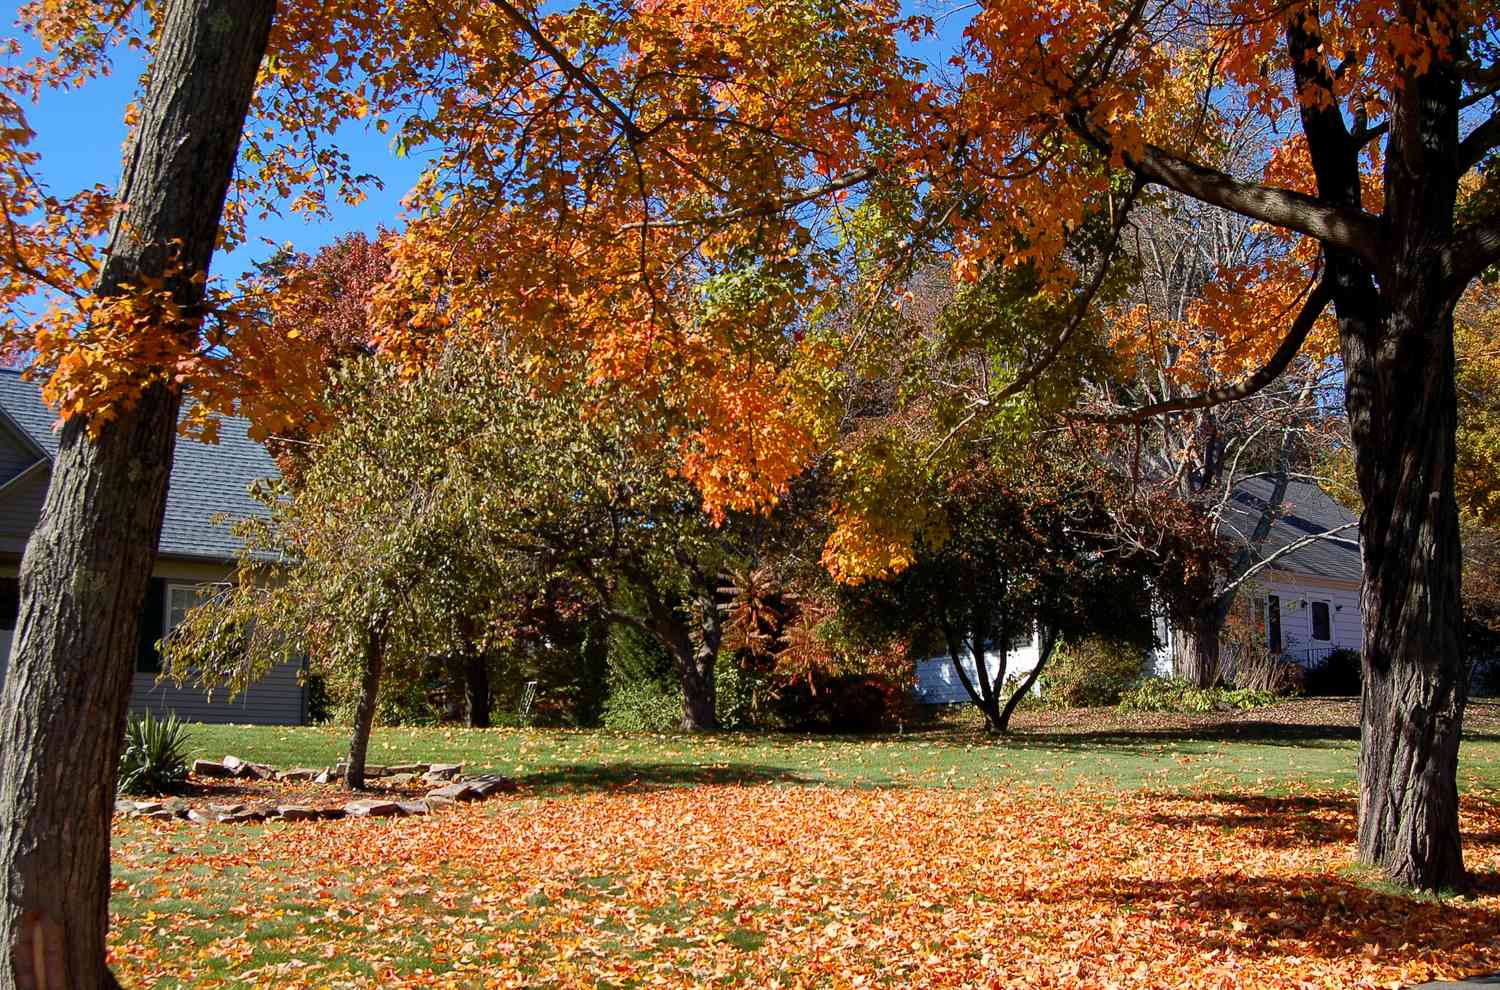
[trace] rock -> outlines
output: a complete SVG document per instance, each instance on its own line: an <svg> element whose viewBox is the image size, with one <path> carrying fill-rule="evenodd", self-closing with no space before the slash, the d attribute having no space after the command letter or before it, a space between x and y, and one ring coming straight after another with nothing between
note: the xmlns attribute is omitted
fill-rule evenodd
<svg viewBox="0 0 1500 990"><path fill-rule="evenodd" d="M159 811L165 810L165 806L162 802L144 801L138 801L133 804L134 814L142 816L149 815Z"/></svg>
<svg viewBox="0 0 1500 990"><path fill-rule="evenodd" d="M367 763L365 767L365 777L369 779L380 778L389 775L391 769L385 766ZM346 761L340 761L333 769L334 775L340 779L347 773L348 765Z"/></svg>
<svg viewBox="0 0 1500 990"><path fill-rule="evenodd" d="M176 818L186 818L187 814L190 809L187 803L181 799L173 799L164 803L164 808L172 813Z"/></svg>
<svg viewBox="0 0 1500 990"><path fill-rule="evenodd" d="M265 815L260 809L242 808L242 810L232 813L218 815L217 820L222 823L233 824L239 824L258 823L264 821Z"/></svg>
<svg viewBox="0 0 1500 990"><path fill-rule="evenodd" d="M473 788L480 798L488 798L498 793L508 793L519 790L515 780L496 774L468 778L467 783Z"/></svg>
<svg viewBox="0 0 1500 990"><path fill-rule="evenodd" d="M395 773L384 779L384 782L394 787L403 787L411 785L417 778L415 774L410 772L403 772L399 773Z"/></svg>
<svg viewBox="0 0 1500 990"><path fill-rule="evenodd" d="M277 779L290 782L311 782L316 780L321 772L315 769L305 768L296 768L283 771L277 774Z"/></svg>
<svg viewBox="0 0 1500 990"><path fill-rule="evenodd" d="M422 763L414 763L410 764L394 765L388 768L388 773L394 775L403 774L418 775L429 771L429 765Z"/></svg>
<svg viewBox="0 0 1500 990"><path fill-rule="evenodd" d="M195 808L190 808L186 814L186 818L190 821L200 824L212 824L217 822L217 816L213 816Z"/></svg>
<svg viewBox="0 0 1500 990"><path fill-rule="evenodd" d="M348 814L343 807L328 807L319 809L318 814L321 819L326 820L336 820L345 818Z"/></svg>
<svg viewBox="0 0 1500 990"><path fill-rule="evenodd" d="M170 810L163 807L153 811L140 813L140 817L155 820L174 820L178 817Z"/></svg>
<svg viewBox="0 0 1500 990"><path fill-rule="evenodd" d="M244 768L248 766L243 760L231 755L227 755L220 761L222 766L228 770L234 775L239 776Z"/></svg>
<svg viewBox="0 0 1500 990"><path fill-rule="evenodd" d="M235 777L234 771L220 763L209 760L196 760L192 767L192 773L197 776L222 779Z"/></svg>
<svg viewBox="0 0 1500 990"><path fill-rule="evenodd" d="M243 804L208 804L205 809L211 814L219 816L239 814L248 810L248 806Z"/></svg>
<svg viewBox="0 0 1500 990"><path fill-rule="evenodd" d="M320 817L318 809L303 805L282 805L275 808L275 816L286 821L303 821L314 820Z"/></svg>
<svg viewBox="0 0 1500 990"><path fill-rule="evenodd" d="M399 802L399 806L402 813L409 816L416 815L427 815L431 809L429 804L421 800L416 801L404 802Z"/></svg>
<svg viewBox="0 0 1500 990"><path fill-rule="evenodd" d="M463 768L463 764L432 764L425 773L423 778L425 782L436 784L452 780L460 774Z"/></svg>
<svg viewBox="0 0 1500 990"><path fill-rule="evenodd" d="M456 805L456 799L449 797L436 795L436 792L431 792L423 799L433 811L439 808Z"/></svg>
<svg viewBox="0 0 1500 990"><path fill-rule="evenodd" d="M333 783L338 779L338 775L333 770L323 770L314 779L314 783L323 784L328 784Z"/></svg>
<svg viewBox="0 0 1500 990"><path fill-rule="evenodd" d="M377 799L364 799L351 802L344 806L344 810L350 817L397 817L403 813L399 802Z"/></svg>
<svg viewBox="0 0 1500 990"><path fill-rule="evenodd" d="M114 806L114 810L116 814L128 816L133 816L136 812L136 804L133 800L121 799L115 802Z"/></svg>
<svg viewBox="0 0 1500 990"><path fill-rule="evenodd" d="M453 802L463 802L479 800L481 796L477 790L468 782L454 782L430 791L426 796L428 800L438 799Z"/></svg>
<svg viewBox="0 0 1500 990"><path fill-rule="evenodd" d="M240 771L240 777L252 778L262 780L273 779L276 775L276 771L272 767L261 764L245 764Z"/></svg>

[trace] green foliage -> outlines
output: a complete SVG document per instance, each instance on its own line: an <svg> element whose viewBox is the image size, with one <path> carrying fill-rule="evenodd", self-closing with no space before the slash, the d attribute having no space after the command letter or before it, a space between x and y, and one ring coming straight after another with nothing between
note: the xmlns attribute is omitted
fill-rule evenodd
<svg viewBox="0 0 1500 990"><path fill-rule="evenodd" d="M603 706L602 723L608 729L631 732L668 732L678 729L682 723L684 707L682 688L678 685L646 680L619 682L612 686Z"/></svg>
<svg viewBox="0 0 1500 990"><path fill-rule="evenodd" d="M1098 635L1060 643L1040 678L1041 697L1048 706L1068 708L1109 706L1118 703L1124 691L1142 676L1144 655L1139 643L1126 642Z"/></svg>
<svg viewBox="0 0 1500 990"><path fill-rule="evenodd" d="M1196 687L1186 679L1149 677L1142 680L1122 693L1119 704L1120 710L1144 712L1196 713L1263 707L1278 703L1283 698L1270 692L1218 687L1205 689Z"/></svg>
<svg viewBox="0 0 1500 990"><path fill-rule="evenodd" d="M185 725L172 713L159 721L148 711L141 716L131 719L127 725L124 748L121 753L118 776L118 786L121 793L136 795L158 795L172 792L186 781L189 769L187 755L190 739Z"/></svg>
<svg viewBox="0 0 1500 990"><path fill-rule="evenodd" d="M1303 678L1304 692L1309 696L1319 697L1340 696L1357 696L1361 693L1362 679L1361 658L1359 652L1349 649L1336 649L1320 661L1308 667Z"/></svg>

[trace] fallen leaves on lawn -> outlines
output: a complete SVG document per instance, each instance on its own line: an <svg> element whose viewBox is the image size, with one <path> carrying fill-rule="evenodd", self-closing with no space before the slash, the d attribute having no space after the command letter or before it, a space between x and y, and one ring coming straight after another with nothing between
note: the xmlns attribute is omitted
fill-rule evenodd
<svg viewBox="0 0 1500 990"><path fill-rule="evenodd" d="M130 822L118 843L113 962L126 986L407 987L631 986L862 987L1386 987L1500 968L1500 794L1466 799L1467 862L1480 883L1477 897L1440 902L1392 893L1352 869L1354 807L1348 795L1150 795L1088 790L1005 792L904 789L859 790L758 785L613 791L452 810L430 819L339 822L232 831Z"/></svg>

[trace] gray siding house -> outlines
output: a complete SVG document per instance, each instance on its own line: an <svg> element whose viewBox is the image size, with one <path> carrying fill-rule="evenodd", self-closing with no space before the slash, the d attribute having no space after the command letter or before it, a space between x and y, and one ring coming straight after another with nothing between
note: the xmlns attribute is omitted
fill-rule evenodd
<svg viewBox="0 0 1500 990"><path fill-rule="evenodd" d="M307 693L300 676L301 663L281 664L231 702L223 688L210 692L196 683L179 686L158 677L161 663L155 643L174 628L202 593L229 580L239 545L228 522L215 522L220 513L229 520L265 513L263 507L247 494L253 481L277 475L277 467L263 446L250 439L246 420L223 419L217 445L181 438L177 442L160 546L142 616L141 636L130 706L132 712L175 713L184 720L216 723L301 724L307 720ZM38 521L58 440L56 414L43 403L38 384L24 380L16 371L0 370L0 680L3 684L18 610L17 572L26 541Z"/></svg>

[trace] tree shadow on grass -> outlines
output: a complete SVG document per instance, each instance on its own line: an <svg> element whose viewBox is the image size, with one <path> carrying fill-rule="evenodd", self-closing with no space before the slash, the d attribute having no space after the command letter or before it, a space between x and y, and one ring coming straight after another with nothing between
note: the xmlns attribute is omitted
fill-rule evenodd
<svg viewBox="0 0 1500 990"><path fill-rule="evenodd" d="M1418 954L1451 955L1466 946L1489 947L1500 928L1500 912L1467 900L1443 900L1402 895L1339 876L1302 876L1280 879L1228 875L1170 880L1124 879L1108 882L1090 891L1090 896L1114 901L1120 908L1155 918L1181 918L1184 923L1174 936L1202 953L1227 952L1243 957L1296 956L1331 959L1362 955L1402 958ZM1475 878L1481 890L1492 890L1500 878L1488 873Z"/></svg>
<svg viewBox="0 0 1500 990"><path fill-rule="evenodd" d="M815 782L788 769L747 764L696 764L649 762L621 762L559 766L517 776L517 783L528 791L570 794L604 791L649 791L705 785L759 785L772 783L806 785Z"/></svg>
<svg viewBox="0 0 1500 990"><path fill-rule="evenodd" d="M1188 811L1164 810L1148 814L1145 819L1163 827L1178 829L1209 827L1231 833L1231 841L1246 841L1266 849L1285 849L1334 843L1354 843L1357 838L1354 800L1334 795L1308 796L1275 796L1229 793L1163 795L1164 799L1176 805L1201 806L1201 810Z"/></svg>

